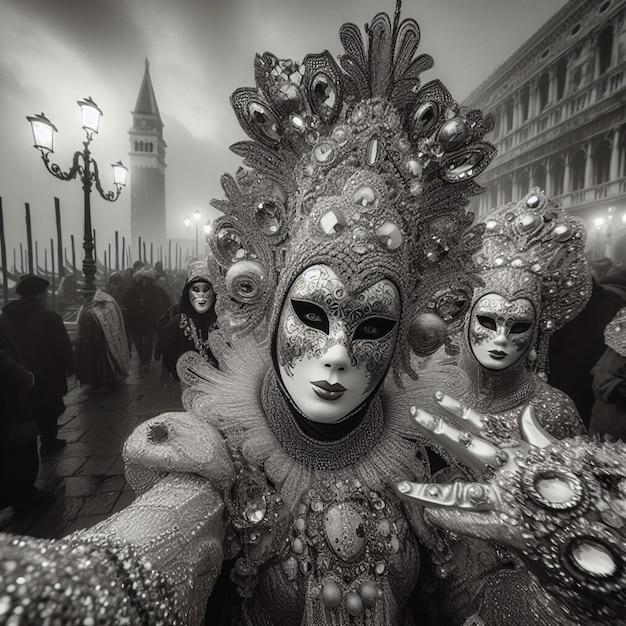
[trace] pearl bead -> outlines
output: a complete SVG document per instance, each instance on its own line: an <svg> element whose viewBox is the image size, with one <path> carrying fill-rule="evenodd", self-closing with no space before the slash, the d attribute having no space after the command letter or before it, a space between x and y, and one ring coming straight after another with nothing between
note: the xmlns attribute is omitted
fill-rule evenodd
<svg viewBox="0 0 626 626"><path fill-rule="evenodd" d="M324 602L326 606L332 608L338 605L341 600L342 594L338 584L331 580L324 583L322 590L322 597Z"/></svg>
<svg viewBox="0 0 626 626"><path fill-rule="evenodd" d="M358 593L352 591L347 595L346 600L346 609L348 613L352 616L357 616L362 612L364 608L363 601Z"/></svg>

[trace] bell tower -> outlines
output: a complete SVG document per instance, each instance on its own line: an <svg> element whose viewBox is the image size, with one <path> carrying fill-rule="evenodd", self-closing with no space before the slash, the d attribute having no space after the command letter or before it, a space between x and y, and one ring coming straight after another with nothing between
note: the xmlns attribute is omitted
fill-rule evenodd
<svg viewBox="0 0 626 626"><path fill-rule="evenodd" d="M163 138L163 124L159 111L149 71L149 62L146 58L144 74L135 107L132 113L132 126L129 131L130 140L131 188L131 243L134 255L137 248L139 236L148 248L153 242L156 248L165 243L166 235L165 172L165 160L166 144Z"/></svg>

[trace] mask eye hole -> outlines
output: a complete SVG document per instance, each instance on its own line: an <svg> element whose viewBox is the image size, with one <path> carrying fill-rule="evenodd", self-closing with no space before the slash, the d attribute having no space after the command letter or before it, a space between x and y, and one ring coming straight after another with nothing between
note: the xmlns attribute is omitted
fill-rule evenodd
<svg viewBox="0 0 626 626"><path fill-rule="evenodd" d="M511 328L510 332L516 334L520 334L525 332L530 329L531 325L530 323L526 322L518 322L520 323L515 323Z"/></svg>
<svg viewBox="0 0 626 626"><path fill-rule="evenodd" d="M490 330L495 331L497 327L494 319L490 317L481 315L477 315L477 319L480 325Z"/></svg>
<svg viewBox="0 0 626 626"><path fill-rule="evenodd" d="M329 321L327 316L323 309L317 305L307 301L291 299L291 304L295 313L301 322L307 326L323 332L327 335L329 332Z"/></svg>
<svg viewBox="0 0 626 626"><path fill-rule="evenodd" d="M383 338L395 328L397 321L392 319L379 317L372 317L366 319L361 322L354 332L353 339L365 339L374 340Z"/></svg>

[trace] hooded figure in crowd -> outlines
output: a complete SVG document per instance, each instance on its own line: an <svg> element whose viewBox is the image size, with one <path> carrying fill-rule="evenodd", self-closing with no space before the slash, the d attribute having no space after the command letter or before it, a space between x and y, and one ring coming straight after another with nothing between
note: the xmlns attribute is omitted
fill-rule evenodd
<svg viewBox="0 0 626 626"><path fill-rule="evenodd" d="M209 364L217 366L217 360L213 353L209 344L209 335L217 328L215 308L215 296L208 270L206 263L198 261L191 264L188 273L188 277L183 289L178 309L179 313L167 321L163 329L157 350L163 355L163 365L172 376L178 380L176 365L179 357L187 351L196 351Z"/></svg>

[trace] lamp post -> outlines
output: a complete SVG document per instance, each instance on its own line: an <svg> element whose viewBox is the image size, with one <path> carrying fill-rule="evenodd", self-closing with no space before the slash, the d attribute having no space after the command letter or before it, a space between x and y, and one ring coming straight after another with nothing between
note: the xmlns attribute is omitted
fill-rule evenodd
<svg viewBox="0 0 626 626"><path fill-rule="evenodd" d="M58 130L43 113L33 116L26 116L32 127L35 148L39 149L46 169L59 180L67 181L78 177L82 184L84 195L84 232L83 247L84 251L83 266L83 294L95 291L94 279L96 272L96 263L94 257L94 244L92 230L90 196L94 185L101 197L106 201L113 202L117 200L121 192L122 187L126 186L128 170L120 161L112 164L115 190L106 192L102 188L99 177L98 165L91 155L89 147L94 136L98 131L102 111L91 98L77 101L81 111L82 127L86 135L82 151L75 151L70 171L64 173L56 163L50 163L50 156L53 152L54 134Z"/></svg>
<svg viewBox="0 0 626 626"><path fill-rule="evenodd" d="M201 215L198 209L194 214L195 236L195 257L197 258L199 254L199 223ZM188 216L184 218L184 223L188 233L190 234L193 232L194 228L191 221Z"/></svg>
<svg viewBox="0 0 626 626"><path fill-rule="evenodd" d="M594 220L595 230L595 250L594 254L597 259L601 256L601 242L600 244L602 227L604 226L604 218L600 217Z"/></svg>

